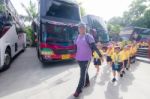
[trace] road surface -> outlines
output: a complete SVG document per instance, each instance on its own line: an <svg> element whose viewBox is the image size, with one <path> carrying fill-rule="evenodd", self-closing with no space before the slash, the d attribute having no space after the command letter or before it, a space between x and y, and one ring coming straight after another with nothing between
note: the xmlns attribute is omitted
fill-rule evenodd
<svg viewBox="0 0 150 99"><path fill-rule="evenodd" d="M16 57L14 61L12 62L11 66L10 70L9 68L6 72L0 74L0 97L8 95L25 89L33 87L39 84L43 81L48 79L61 73L65 71L67 71L72 68L76 68L77 66L78 65L74 62L66 62L52 63L48 65L44 65L40 63L36 55L36 49L34 48L29 48L23 53L22 53Z"/></svg>
<svg viewBox="0 0 150 99"><path fill-rule="evenodd" d="M21 54L16 58L12 64L10 69L9 70L5 72L0 74L0 99L75 99L72 95L77 85L79 77L79 70L78 66L76 62L61 62L50 64L45 66L41 64L38 60L36 56L36 50L33 48L28 48L25 52ZM129 72L128 70L125 75L123 79L119 78L118 79L117 83L112 83L111 80L112 79L111 72L110 68L105 64L104 63L101 67L101 72L96 78L95 73L95 69L92 63L91 64L89 70L90 75L91 85L90 87L84 89L82 94L81 95L78 99L140 99L138 98L145 99L149 99L150 95L150 90L149 92L150 86L150 63L138 62L132 66Z"/></svg>

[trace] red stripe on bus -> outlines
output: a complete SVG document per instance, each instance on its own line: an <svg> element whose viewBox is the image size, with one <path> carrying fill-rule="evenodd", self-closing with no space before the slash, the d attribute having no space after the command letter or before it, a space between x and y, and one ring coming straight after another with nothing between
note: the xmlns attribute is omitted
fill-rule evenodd
<svg viewBox="0 0 150 99"><path fill-rule="evenodd" d="M41 43L40 46L40 48L45 48L58 49L64 49L62 50L67 49L65 50L71 49L75 49L75 45L67 46L63 46L51 44Z"/></svg>

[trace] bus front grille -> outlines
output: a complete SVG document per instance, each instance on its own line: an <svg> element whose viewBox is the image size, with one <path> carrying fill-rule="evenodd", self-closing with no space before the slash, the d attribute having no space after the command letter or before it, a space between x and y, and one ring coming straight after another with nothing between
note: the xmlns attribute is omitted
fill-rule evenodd
<svg viewBox="0 0 150 99"><path fill-rule="evenodd" d="M55 54L73 54L77 51L74 50L54 50Z"/></svg>

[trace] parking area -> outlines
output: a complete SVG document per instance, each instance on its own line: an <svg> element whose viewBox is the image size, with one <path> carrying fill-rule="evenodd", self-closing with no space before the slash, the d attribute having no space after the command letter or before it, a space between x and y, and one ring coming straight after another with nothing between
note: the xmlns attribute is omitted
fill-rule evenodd
<svg viewBox="0 0 150 99"><path fill-rule="evenodd" d="M0 97L8 95L19 91L33 87L37 85L43 81L48 79L59 74L72 68L76 68L77 66L75 62L71 61L67 62L63 62L51 63L47 65L43 65L38 59L36 55L36 49L34 48L27 48L25 52L24 53L20 53L12 63L11 66L11 68L7 70L7 71L0 74Z"/></svg>
<svg viewBox="0 0 150 99"><path fill-rule="evenodd" d="M20 54L14 61L11 66L9 70L5 72L0 74L0 95L1 99L44 99L57 99L75 99L72 95L77 85L79 76L79 70L78 65L77 63L73 61L63 62L51 63L47 65L44 65L40 63L36 55L36 49L34 48L28 48L25 52ZM110 68L104 63L101 67L101 72L96 78L95 73L95 69L92 63L92 61L89 70L90 76L91 86L85 89L79 98L80 99L93 99L91 98L98 99L137 99L135 98L149 99L150 95L149 93L150 85L149 87L150 79L150 71L149 73L150 68L149 63L141 62L137 61L136 64L132 65L130 71L127 71L125 76L121 79L120 77L117 82L118 83L113 84L111 81L112 77Z"/></svg>

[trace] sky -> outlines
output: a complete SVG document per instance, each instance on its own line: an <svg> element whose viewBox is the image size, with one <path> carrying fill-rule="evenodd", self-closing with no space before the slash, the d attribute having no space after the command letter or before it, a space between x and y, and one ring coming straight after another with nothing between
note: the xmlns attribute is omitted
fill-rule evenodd
<svg viewBox="0 0 150 99"><path fill-rule="evenodd" d="M122 16L123 12L127 10L128 10L128 6L130 5L133 0L84 0L84 3L83 1L82 5L85 9L87 14L92 14L98 16L99 16L105 20L106 20L106 21L115 16ZM13 4L17 10L19 14L26 15L27 15L23 8L22 9L21 3L24 3L27 7L28 5L30 0L11 0ZM35 2L38 0L31 0Z"/></svg>

